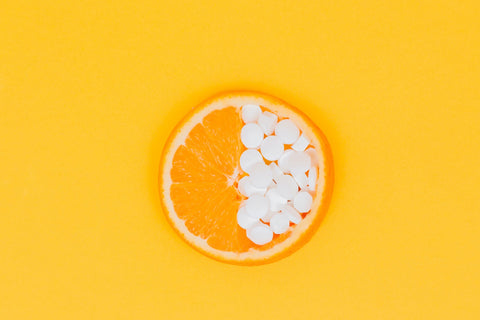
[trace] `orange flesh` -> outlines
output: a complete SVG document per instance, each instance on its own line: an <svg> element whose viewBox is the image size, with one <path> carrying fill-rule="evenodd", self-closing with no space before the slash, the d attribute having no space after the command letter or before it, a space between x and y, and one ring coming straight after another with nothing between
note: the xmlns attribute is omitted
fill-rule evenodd
<svg viewBox="0 0 480 320"><path fill-rule="evenodd" d="M290 232L279 235L275 235L273 241L263 246L256 245L246 237L246 232L237 224L236 215L243 197L236 188L237 183L240 178L239 159L244 149L240 140L240 132L243 124L236 108L232 107L227 107L220 110L215 110L209 114L189 132L184 145L177 149L173 158L173 166L170 174L172 181L170 194L177 216L184 221L188 230L193 234L207 240L208 245L218 250L234 252L245 252L252 248L259 250L267 250L289 237Z"/></svg>

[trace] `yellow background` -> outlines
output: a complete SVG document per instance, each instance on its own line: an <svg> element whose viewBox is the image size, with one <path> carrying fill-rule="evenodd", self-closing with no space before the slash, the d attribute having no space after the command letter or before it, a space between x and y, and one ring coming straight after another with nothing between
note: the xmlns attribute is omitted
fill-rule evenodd
<svg viewBox="0 0 480 320"><path fill-rule="evenodd" d="M478 1L164 1L5 1L0 1L0 319L480 319L480 199L480 5ZM175 235L162 215L157 194L157 168L163 143L175 123L192 107L211 94L229 89L256 89L278 96L303 109L324 130L332 146L336 168L336 187L328 216L312 240L296 254L275 264L258 267L238 267L215 262L192 250Z"/></svg>

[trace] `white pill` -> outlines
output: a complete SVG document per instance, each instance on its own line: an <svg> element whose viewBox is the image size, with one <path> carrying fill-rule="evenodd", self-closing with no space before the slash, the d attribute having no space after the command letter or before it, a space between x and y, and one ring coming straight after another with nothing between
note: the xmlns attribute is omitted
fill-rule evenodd
<svg viewBox="0 0 480 320"><path fill-rule="evenodd" d="M261 108L257 105L251 104L247 104L242 107L242 118L245 123L256 122L258 119L261 113Z"/></svg>
<svg viewBox="0 0 480 320"><path fill-rule="evenodd" d="M237 222L241 228L246 229L247 229L259 221L256 219L248 215L246 212L245 206L242 207L240 207L237 213Z"/></svg>
<svg viewBox="0 0 480 320"><path fill-rule="evenodd" d="M311 166L311 159L309 155L307 153L299 151L293 151L293 153L289 156L287 166L290 172L296 171L299 172L303 172L303 173L309 170Z"/></svg>
<svg viewBox="0 0 480 320"><path fill-rule="evenodd" d="M316 187L317 175L317 169L316 167L312 167L308 172L307 180L307 184L308 190L313 191L315 191Z"/></svg>
<svg viewBox="0 0 480 320"><path fill-rule="evenodd" d="M280 213L276 213L278 214L273 215L270 220L270 229L276 234L280 234L284 233L288 230L290 221L288 217L284 214Z"/></svg>
<svg viewBox="0 0 480 320"><path fill-rule="evenodd" d="M246 234L249 239L253 242L258 245L263 245L269 243L273 238L273 233L268 226L264 224L259 222L247 229L247 233Z"/></svg>
<svg viewBox="0 0 480 320"><path fill-rule="evenodd" d="M302 133L295 143L292 145L292 149L296 150L297 151L303 151L306 149L310 142L310 140L306 135Z"/></svg>
<svg viewBox="0 0 480 320"><path fill-rule="evenodd" d="M247 193L247 186L249 183L249 178L250 177L246 176L242 178L238 181L238 191L243 195L248 197L249 196Z"/></svg>
<svg viewBox="0 0 480 320"><path fill-rule="evenodd" d="M273 179L276 183L277 182L279 177L283 175L283 173L282 171L275 162L273 162L269 164L269 168L270 167L272 171Z"/></svg>
<svg viewBox="0 0 480 320"><path fill-rule="evenodd" d="M250 181L250 177L248 176L244 176L246 177L241 178L238 183L238 189L241 194L247 197L249 197L254 194L258 194L263 195L267 192L267 188L258 188L252 185Z"/></svg>
<svg viewBox="0 0 480 320"><path fill-rule="evenodd" d="M304 191L300 191L295 197L293 203L296 210L301 213L305 213L309 211L310 211L312 205L313 199L311 195L308 192Z"/></svg>
<svg viewBox="0 0 480 320"><path fill-rule="evenodd" d="M285 205L280 211L282 213L286 215L292 223L297 224L301 222L302 218L302 217L298 212L296 209L289 205Z"/></svg>
<svg viewBox="0 0 480 320"><path fill-rule="evenodd" d="M288 200L292 200L298 191L298 186L296 182L292 176L288 175L283 175L278 178L277 182L276 189L279 194L279 195Z"/></svg>
<svg viewBox="0 0 480 320"><path fill-rule="evenodd" d="M250 173L253 166L258 163L264 163L263 158L259 151L255 149L247 149L241 154L240 159L240 166L242 170L248 173Z"/></svg>
<svg viewBox="0 0 480 320"><path fill-rule="evenodd" d="M266 223L269 223L271 218L273 215L278 213L279 212L269 211L265 216L261 218L262 221Z"/></svg>
<svg viewBox="0 0 480 320"><path fill-rule="evenodd" d="M314 164L318 164L319 162L319 157L317 151L313 148L312 147L305 150L305 152L309 155L311 159L311 163Z"/></svg>
<svg viewBox="0 0 480 320"><path fill-rule="evenodd" d="M283 144L281 139L275 136L268 136L262 141L260 149L261 153L265 159L272 161L278 160L282 155L284 151L284 144Z"/></svg>
<svg viewBox="0 0 480 320"><path fill-rule="evenodd" d="M287 203L287 199L286 199L280 195L276 189L277 188L273 188L268 190L265 196L269 201L269 207L271 211L278 211Z"/></svg>
<svg viewBox="0 0 480 320"><path fill-rule="evenodd" d="M299 135L299 130L292 120L288 119L286 119L281 121L276 125L275 130L275 134L282 139L282 141L286 144L293 144L297 139Z"/></svg>
<svg viewBox="0 0 480 320"><path fill-rule="evenodd" d="M282 155L278 161L278 165L281 170L285 173L287 173L289 172L290 164L290 158L293 154L295 151L291 149L287 149Z"/></svg>
<svg viewBox="0 0 480 320"><path fill-rule="evenodd" d="M262 141L264 136L263 131L258 124L254 123L248 123L242 128L241 133L241 140L245 147L250 148L258 148L260 145Z"/></svg>
<svg viewBox="0 0 480 320"><path fill-rule="evenodd" d="M250 176L250 180L253 186L257 187L258 188L264 188L269 187L272 182L273 175L272 171L270 167L263 163L256 163L252 168Z"/></svg>
<svg viewBox="0 0 480 320"><path fill-rule="evenodd" d="M259 125L263 130L266 135L270 135L272 134L274 130L278 120L278 116L270 112L266 111L259 115L258 122Z"/></svg>
<svg viewBox="0 0 480 320"><path fill-rule="evenodd" d="M305 173L300 171L292 171L291 173L296 183L301 190L305 190L307 188L308 184L308 179Z"/></svg>
<svg viewBox="0 0 480 320"><path fill-rule="evenodd" d="M261 195L257 194L254 194L248 198L245 202L246 213L253 218L258 219L262 218L263 217L268 213L269 209L269 200L265 197Z"/></svg>

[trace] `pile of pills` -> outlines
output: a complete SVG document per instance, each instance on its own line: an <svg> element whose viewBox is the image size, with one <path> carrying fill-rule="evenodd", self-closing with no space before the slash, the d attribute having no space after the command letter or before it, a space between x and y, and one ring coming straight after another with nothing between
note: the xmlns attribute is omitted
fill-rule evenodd
<svg viewBox="0 0 480 320"><path fill-rule="evenodd" d="M303 215L307 214L311 209L318 176L318 159L316 151L310 144L310 139L303 133L299 129L292 120L288 119L279 120L277 115L268 111L262 111L261 106L248 104L242 107L241 114L242 119L245 124L241 131L241 141L247 149L243 152L240 158L240 167L247 175L240 179L238 183L238 191L247 198L240 207L237 216L238 225L246 230L247 237L257 245L263 245L272 241L274 234L281 234L287 232L292 225L300 223Z"/></svg>

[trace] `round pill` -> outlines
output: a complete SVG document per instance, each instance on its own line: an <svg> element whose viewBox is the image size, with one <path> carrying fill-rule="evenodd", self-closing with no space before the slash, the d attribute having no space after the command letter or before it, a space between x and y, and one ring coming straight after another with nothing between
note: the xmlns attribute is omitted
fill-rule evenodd
<svg viewBox="0 0 480 320"><path fill-rule="evenodd" d="M253 218L258 219L259 219L265 216L269 210L269 200L265 197L261 195L257 194L254 194L248 198L245 202L246 213Z"/></svg>
<svg viewBox="0 0 480 320"><path fill-rule="evenodd" d="M298 186L293 177L289 175L281 175L277 180L277 182L276 189L280 196L281 196L288 200L292 200L298 191Z"/></svg>
<svg viewBox="0 0 480 320"><path fill-rule="evenodd" d="M294 207L297 211L301 213L305 213L309 211L311 208L313 200L312 196L307 192L305 191L300 191L295 197L293 201Z"/></svg>
<svg viewBox="0 0 480 320"><path fill-rule="evenodd" d="M268 226L260 222L253 225L249 228L247 230L247 237L253 242L258 245L263 245L269 243L273 238L273 233Z"/></svg>
<svg viewBox="0 0 480 320"><path fill-rule="evenodd" d="M245 196L250 196L247 193L247 185L249 182L249 178L250 177L246 176L242 178L238 181L238 190L241 194Z"/></svg>
<svg viewBox="0 0 480 320"><path fill-rule="evenodd" d="M272 161L278 160L280 158L284 151L284 145L279 137L275 136L268 136L262 141L260 149L261 153L265 159Z"/></svg>
<svg viewBox="0 0 480 320"><path fill-rule="evenodd" d="M275 130L275 134L282 139L282 141L286 144L293 144L297 139L299 135L299 130L292 120L288 119L286 119L281 121L276 125Z"/></svg>
<svg viewBox="0 0 480 320"><path fill-rule="evenodd" d="M241 141L244 145L245 147L250 148L258 148L260 145L262 141L264 136L263 131L258 124L254 123L247 123L241 130Z"/></svg>
<svg viewBox="0 0 480 320"><path fill-rule="evenodd" d="M246 229L258 222L258 219L256 219L247 214L246 211L245 206L241 207L240 207L237 213L237 222L241 228Z"/></svg>
<svg viewBox="0 0 480 320"><path fill-rule="evenodd" d="M266 135L270 135L273 133L278 120L278 116L270 112L266 111L259 115L258 122L259 126L261 127Z"/></svg>
<svg viewBox="0 0 480 320"><path fill-rule="evenodd" d="M261 108L257 105L251 104L247 104L242 107L242 119L245 123L256 122L258 119L261 113Z"/></svg>
<svg viewBox="0 0 480 320"><path fill-rule="evenodd" d="M280 213L276 213L278 214L273 215L270 220L270 227L274 234L280 234L284 233L288 230L290 221L288 217L284 214Z"/></svg>

